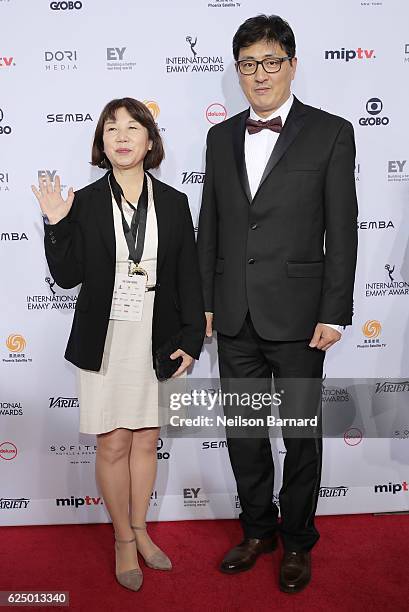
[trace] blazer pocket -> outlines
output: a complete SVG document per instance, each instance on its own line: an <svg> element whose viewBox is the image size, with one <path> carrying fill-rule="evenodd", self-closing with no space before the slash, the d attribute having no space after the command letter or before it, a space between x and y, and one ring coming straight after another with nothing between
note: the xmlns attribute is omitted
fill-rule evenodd
<svg viewBox="0 0 409 612"><path fill-rule="evenodd" d="M222 274L224 270L224 259L220 258L218 258L217 257L215 270L216 274Z"/></svg>
<svg viewBox="0 0 409 612"><path fill-rule="evenodd" d="M307 278L322 277L324 270L324 261L304 262L295 262L287 261L287 277L303 278Z"/></svg>
<svg viewBox="0 0 409 612"><path fill-rule="evenodd" d="M287 169L287 173L308 174L316 174L320 173L320 169L315 167L301 166L297 166L293 167L288 167Z"/></svg>

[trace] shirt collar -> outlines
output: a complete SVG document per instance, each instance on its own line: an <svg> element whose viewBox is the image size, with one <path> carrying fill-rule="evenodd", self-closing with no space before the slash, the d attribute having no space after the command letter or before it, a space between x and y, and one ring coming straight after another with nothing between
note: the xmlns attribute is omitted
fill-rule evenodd
<svg viewBox="0 0 409 612"><path fill-rule="evenodd" d="M289 98L277 109L270 116L263 118L256 114L252 107L250 107L250 118L256 120L267 121L276 117L280 116L282 121L282 125L284 125L294 100L293 94L290 94Z"/></svg>

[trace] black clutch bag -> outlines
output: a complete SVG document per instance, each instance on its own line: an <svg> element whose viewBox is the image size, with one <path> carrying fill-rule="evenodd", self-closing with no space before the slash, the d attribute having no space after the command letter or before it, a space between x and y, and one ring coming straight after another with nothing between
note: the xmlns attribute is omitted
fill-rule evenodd
<svg viewBox="0 0 409 612"><path fill-rule="evenodd" d="M169 356L180 347L181 337L181 333L179 332L171 337L169 340L156 350L155 355L155 369L156 375L159 381L164 381L172 377L172 375L177 371L183 360L181 356L173 360Z"/></svg>

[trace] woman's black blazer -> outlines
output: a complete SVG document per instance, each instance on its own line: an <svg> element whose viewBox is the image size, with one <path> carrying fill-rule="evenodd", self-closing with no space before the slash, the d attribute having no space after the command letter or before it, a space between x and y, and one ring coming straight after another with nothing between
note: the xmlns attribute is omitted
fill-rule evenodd
<svg viewBox="0 0 409 612"><path fill-rule="evenodd" d="M101 366L111 307L115 274L116 249L111 194L107 175L76 192L72 207L67 217L54 225L45 225L45 252L50 271L57 284L63 288L71 288L81 283L72 326L64 358L81 368L98 371ZM179 347L194 358L199 358L205 331L205 318L193 226L186 195L151 176L158 229L157 282L154 303L152 327L152 354L172 336L181 330L183 336Z"/></svg>

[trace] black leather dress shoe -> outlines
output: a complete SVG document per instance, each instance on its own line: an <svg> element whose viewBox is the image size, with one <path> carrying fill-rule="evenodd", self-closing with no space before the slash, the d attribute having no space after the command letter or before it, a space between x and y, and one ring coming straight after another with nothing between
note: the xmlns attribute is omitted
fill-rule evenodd
<svg viewBox="0 0 409 612"><path fill-rule="evenodd" d="M310 552L296 551L285 551L281 564L280 571L280 589L287 593L297 593L306 587L310 581L311 577L311 557Z"/></svg>
<svg viewBox="0 0 409 612"><path fill-rule="evenodd" d="M252 568L260 554L271 552L277 548L277 534L273 536L265 539L246 538L240 544L229 551L224 558L220 566L221 572L232 574L248 570Z"/></svg>

